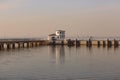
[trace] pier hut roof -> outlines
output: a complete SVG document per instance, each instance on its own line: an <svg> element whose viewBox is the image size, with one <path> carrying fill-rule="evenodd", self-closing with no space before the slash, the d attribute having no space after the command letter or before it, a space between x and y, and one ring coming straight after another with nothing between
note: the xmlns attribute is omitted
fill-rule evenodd
<svg viewBox="0 0 120 80"><path fill-rule="evenodd" d="M56 36L56 34L49 34L49 36Z"/></svg>
<svg viewBox="0 0 120 80"><path fill-rule="evenodd" d="M65 30L57 30L55 31L60 31L65 32Z"/></svg>

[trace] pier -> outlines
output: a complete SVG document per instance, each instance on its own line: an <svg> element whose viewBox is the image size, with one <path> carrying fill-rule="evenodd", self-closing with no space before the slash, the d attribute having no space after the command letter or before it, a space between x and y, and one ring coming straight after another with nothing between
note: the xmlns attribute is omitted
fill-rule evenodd
<svg viewBox="0 0 120 80"><path fill-rule="evenodd" d="M116 48L120 46L120 40L113 39L113 40L108 39L104 40L90 40L92 39L84 40L80 40L76 39L72 40L73 39L58 40L49 40L35 39L0 39L0 50L16 49L16 48L20 49L18 48L27 48L38 47L44 45L44 46L47 45L60 45L64 46L62 45L73 46L79 47L82 46L91 47L93 46L102 47L100 46L105 47L114 47Z"/></svg>
<svg viewBox="0 0 120 80"><path fill-rule="evenodd" d="M4 50L8 49L6 50L10 49L23 48L37 47L41 45L45 45L49 43L45 43L48 42L46 40L36 39L0 39L0 50Z"/></svg>

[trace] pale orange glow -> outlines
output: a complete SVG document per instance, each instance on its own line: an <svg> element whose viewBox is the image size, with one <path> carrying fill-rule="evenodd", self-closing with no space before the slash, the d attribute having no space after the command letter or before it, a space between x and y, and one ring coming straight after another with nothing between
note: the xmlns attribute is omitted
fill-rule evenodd
<svg viewBox="0 0 120 80"><path fill-rule="evenodd" d="M59 6L53 7L52 3L51 5L50 3L50 8L46 6L44 6L45 4L41 7L40 5L37 6L32 3L30 4L28 0L19 2L19 0L13 3L0 3L0 12L1 10L0 17L0 37L37 37L46 36L50 33L54 32L56 30L61 29L66 30L66 34L69 36L78 36L76 35L83 36L87 36L91 35L96 36L119 36L120 34L120 21L120 9L119 2L115 4L116 3L109 5L100 5L96 7L92 8L83 8L79 6L76 6L78 8L71 8L75 6L73 6L69 7L64 7L68 5L64 5L62 8L63 4L62 4Z"/></svg>

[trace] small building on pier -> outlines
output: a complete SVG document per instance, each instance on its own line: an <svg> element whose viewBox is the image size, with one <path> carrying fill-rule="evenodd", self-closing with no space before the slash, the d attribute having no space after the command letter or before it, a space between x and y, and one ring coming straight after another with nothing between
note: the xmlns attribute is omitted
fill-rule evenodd
<svg viewBox="0 0 120 80"><path fill-rule="evenodd" d="M48 35L48 40L64 40L65 38L65 31L63 30L57 30L55 33Z"/></svg>

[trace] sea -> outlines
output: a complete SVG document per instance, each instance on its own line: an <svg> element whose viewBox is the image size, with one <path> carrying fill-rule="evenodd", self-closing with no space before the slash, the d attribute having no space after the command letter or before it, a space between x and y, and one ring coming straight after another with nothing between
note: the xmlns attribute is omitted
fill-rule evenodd
<svg viewBox="0 0 120 80"><path fill-rule="evenodd" d="M82 46L78 47L74 46L70 47L66 46L42 46L38 47L30 48L16 49L0 51L0 80L120 80L120 50L119 46L118 48L110 47L112 48L104 47L99 47L95 46L91 47Z"/></svg>

